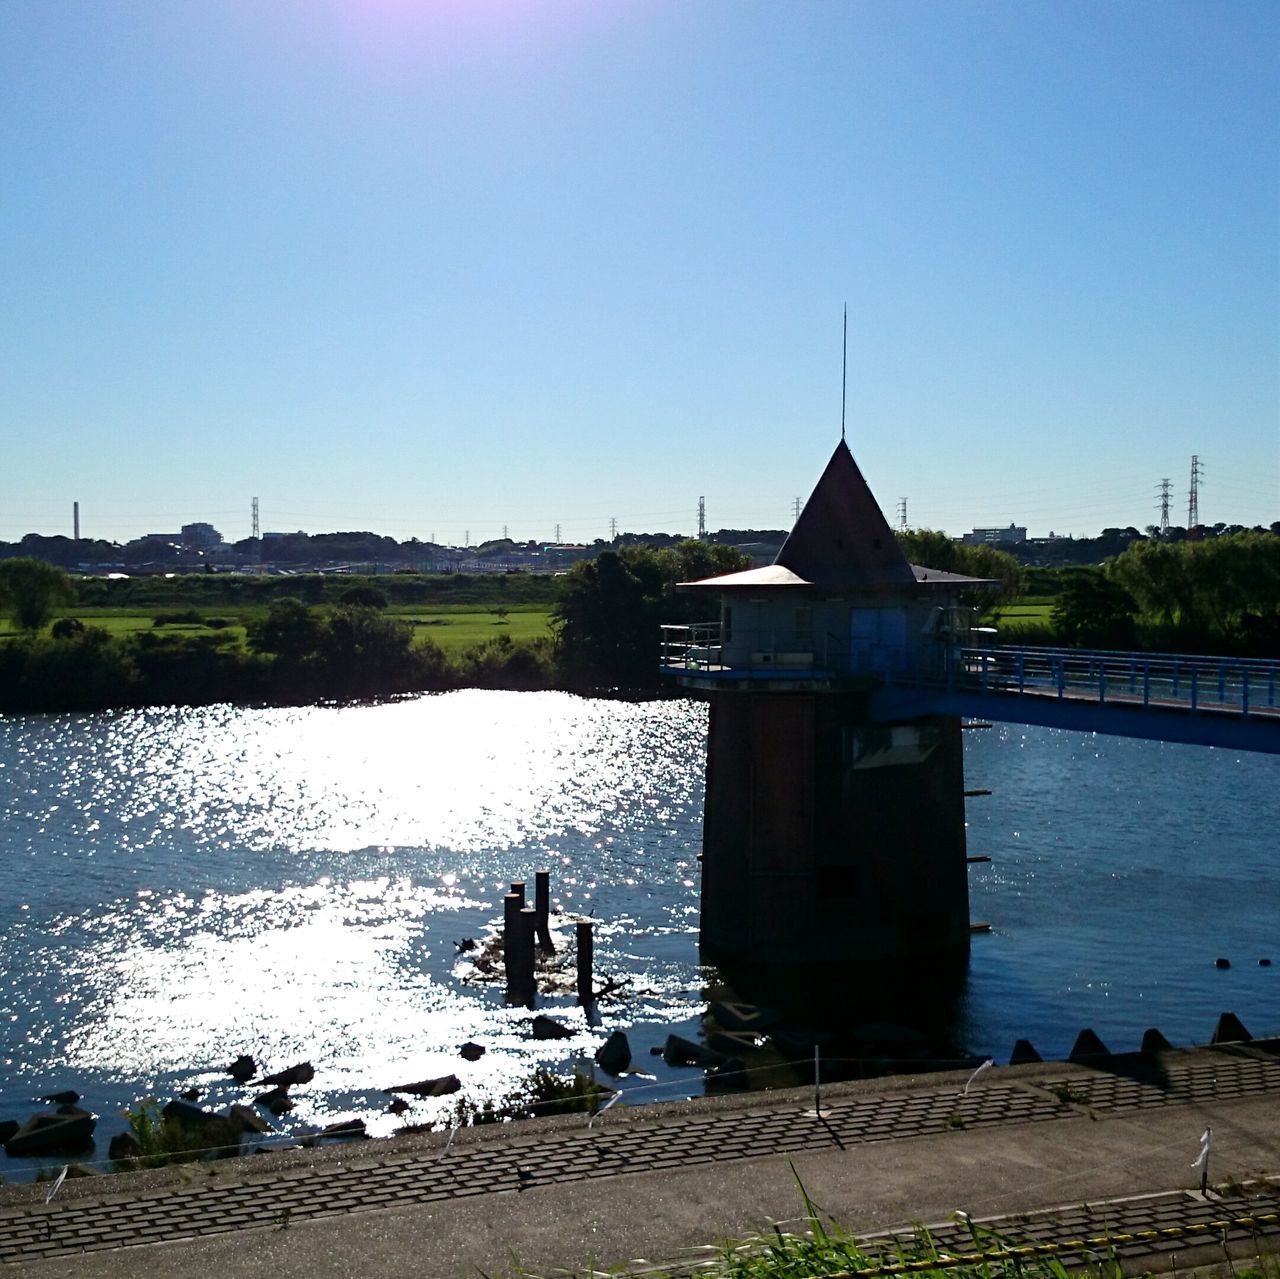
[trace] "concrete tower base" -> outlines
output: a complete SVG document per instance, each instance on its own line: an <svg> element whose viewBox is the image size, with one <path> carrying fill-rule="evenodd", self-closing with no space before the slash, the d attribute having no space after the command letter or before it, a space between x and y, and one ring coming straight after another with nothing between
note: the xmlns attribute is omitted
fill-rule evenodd
<svg viewBox="0 0 1280 1279"><path fill-rule="evenodd" d="M958 719L934 718L889 726L869 722L862 693L781 691L714 693L709 733L702 876L701 942L705 959L743 971L824 971L869 992L885 982L940 981L963 971L968 957L969 935L962 745Z"/></svg>

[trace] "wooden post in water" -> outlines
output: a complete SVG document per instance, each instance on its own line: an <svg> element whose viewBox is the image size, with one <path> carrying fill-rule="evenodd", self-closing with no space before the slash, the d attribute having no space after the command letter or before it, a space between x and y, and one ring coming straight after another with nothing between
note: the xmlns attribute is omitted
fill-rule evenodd
<svg viewBox="0 0 1280 1279"><path fill-rule="evenodd" d="M521 910L526 904L525 881L512 881L510 885L510 893L518 896Z"/></svg>
<svg viewBox="0 0 1280 1279"><path fill-rule="evenodd" d="M525 906L519 913L518 919L519 933L518 949L519 955L520 983L518 993L521 1001L532 1006L537 992L536 975L535 935L536 929L536 910L530 906Z"/></svg>
<svg viewBox="0 0 1280 1279"><path fill-rule="evenodd" d="M522 904L520 896L513 892L504 895L503 944L503 952L508 991L513 992L516 987L517 976L519 971L519 946L520 914Z"/></svg>
<svg viewBox="0 0 1280 1279"><path fill-rule="evenodd" d="M504 925L503 942L508 998L525 1004L532 1000L535 989L532 920L533 910L523 906L521 895L512 891L504 896Z"/></svg>
<svg viewBox="0 0 1280 1279"><path fill-rule="evenodd" d="M538 943L549 953L554 953L555 949L549 927L549 871L541 870L535 872L535 885L536 935Z"/></svg>
<svg viewBox="0 0 1280 1279"><path fill-rule="evenodd" d="M593 974L593 920L578 920L575 926L577 949L577 990L580 1004L588 1005L594 1001Z"/></svg>

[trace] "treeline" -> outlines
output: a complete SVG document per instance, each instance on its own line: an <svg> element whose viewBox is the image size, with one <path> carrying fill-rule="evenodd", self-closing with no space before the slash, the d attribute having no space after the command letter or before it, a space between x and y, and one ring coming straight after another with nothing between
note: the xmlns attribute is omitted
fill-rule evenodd
<svg viewBox="0 0 1280 1279"><path fill-rule="evenodd" d="M378 577L376 589L338 578L345 599L315 603L292 595L266 599L267 609L245 623L245 643L220 618L203 618L208 633L153 631L116 636L70 615L47 624L57 608L69 604L74 585L59 569L31 560L12 561L0 571L0 599L24 633L0 643L0 712L63 712L166 704L291 703L373 697L461 687L646 690L657 687L659 623L695 618L700 607L676 592L677 583L747 567L747 558L731 548L687 541L670 549L626 548L577 565L560 580L553 610L555 638L517 641L502 635L449 655L428 639L415 641L413 627L381 611L382 595L395 578Z"/></svg>
<svg viewBox="0 0 1280 1279"><path fill-rule="evenodd" d="M1191 529L1173 525L1163 531L1157 526L1149 524L1143 532L1134 527L1104 529L1095 538L1066 538L1017 544L1009 549L1022 563L1044 567L1098 565L1124 552L1130 545L1145 541L1161 544L1177 544L1185 541L1200 542L1233 537L1245 532L1266 533L1280 537L1280 521L1274 521L1268 528L1258 525L1251 528L1238 524L1217 523L1213 525L1201 525Z"/></svg>
<svg viewBox="0 0 1280 1279"><path fill-rule="evenodd" d="M1052 611L1053 636L1029 638L1024 630L1019 639L1095 648L1142 648L1154 651L1195 652L1271 658L1280 657L1280 538L1268 532L1242 532L1200 541L1162 542L1147 540L1135 542L1099 569L1080 569L1062 579L1062 588Z"/></svg>
<svg viewBox="0 0 1280 1279"><path fill-rule="evenodd" d="M540 688L556 686L558 674L551 640L515 641L502 635L449 656L431 641L415 641L412 627L371 607L347 606L321 610L287 598L273 603L264 619L250 624L247 645L227 633L145 632L119 636L72 618L59 619L47 633L22 635L0 644L0 712L64 712L160 705L200 705L220 702L294 704L325 700L357 699L459 687Z"/></svg>
<svg viewBox="0 0 1280 1279"><path fill-rule="evenodd" d="M924 529L897 532L897 540L909 562L930 569L999 582L996 590L987 589L973 599L973 603L985 606L1006 602L1021 593L1025 587L1025 573L1018 561L1011 553L988 544L968 544L954 541L944 532Z"/></svg>
<svg viewBox="0 0 1280 1279"><path fill-rule="evenodd" d="M139 607L258 607L280 598L296 597L311 605L337 604L343 594L356 587L375 587L394 605L425 605L552 606L559 594L555 577L518 571L490 574L455 573L434 575L398 571L390 574L369 575L312 573L287 576L205 573L117 578L86 577L73 579L76 603L82 607L122 608Z"/></svg>

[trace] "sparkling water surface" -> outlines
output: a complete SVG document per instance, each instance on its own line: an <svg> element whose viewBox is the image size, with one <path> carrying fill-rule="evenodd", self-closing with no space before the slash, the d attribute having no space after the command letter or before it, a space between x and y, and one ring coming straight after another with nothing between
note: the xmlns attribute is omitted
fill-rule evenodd
<svg viewBox="0 0 1280 1279"><path fill-rule="evenodd" d="M626 1029L640 1070L622 1083L629 1102L699 1092L700 1076L647 1054L671 1030L696 1037L708 982L696 949L706 706L690 700L631 702L471 690L374 705L275 709L159 709L104 715L0 718L0 854L8 886L0 901L0 1117L25 1118L39 1093L72 1086L99 1116L99 1159L127 1104L197 1086L212 1107L247 1097L220 1068L243 1051L272 1071L309 1058L316 1069L284 1131L360 1116L378 1134L410 1121L444 1121L456 1098L418 1102L402 1120L385 1113L388 1085L457 1072L471 1102L504 1095L539 1064L563 1067L590 1054L610 1029ZM1115 1049L1133 1048L1148 1025L1177 1042L1204 1042L1221 1010L1233 1009L1255 1033L1280 1031L1280 864L1277 762L1267 757L1013 726L966 734L966 784L996 792L968 802L970 852L994 859L971 868L972 916L993 926L975 939L968 983L954 1010L953 1033L964 1050L1005 1060L1015 1038L1029 1037L1045 1056L1065 1055L1080 1027L1090 1025ZM627 998L602 1003L603 1026L590 1029L571 997L544 999L542 1008L575 1030L571 1041L533 1041L530 1010L506 1007L500 987L475 983L457 941L483 937L498 923L508 882L550 868L554 909L596 918L597 975L625 979ZM477 1063L463 1062L456 1050L468 1038L489 1049Z"/></svg>

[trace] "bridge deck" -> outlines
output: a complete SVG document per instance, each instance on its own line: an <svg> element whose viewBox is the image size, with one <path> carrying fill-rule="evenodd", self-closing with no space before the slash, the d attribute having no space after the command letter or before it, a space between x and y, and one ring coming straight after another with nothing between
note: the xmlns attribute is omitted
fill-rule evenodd
<svg viewBox="0 0 1280 1279"><path fill-rule="evenodd" d="M663 669L689 688L768 687L800 691L861 682L871 687L871 715L884 720L927 714L954 714L1095 732L1280 754L1280 662L1252 659L1051 648L967 647L951 650L941 662L942 650L931 650L924 661L913 661L901 650L878 648L857 652L846 650L833 662L830 647L805 670L793 666L736 668L723 664L712 626L698 631L699 644L680 653L666 650Z"/></svg>

